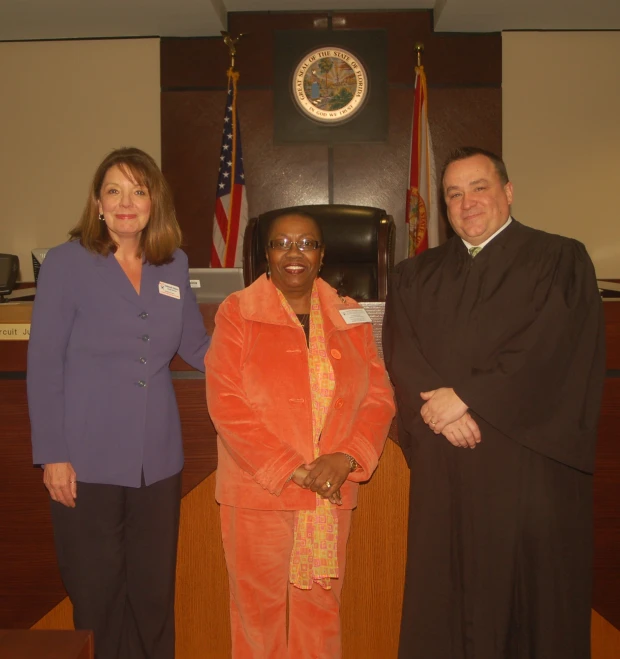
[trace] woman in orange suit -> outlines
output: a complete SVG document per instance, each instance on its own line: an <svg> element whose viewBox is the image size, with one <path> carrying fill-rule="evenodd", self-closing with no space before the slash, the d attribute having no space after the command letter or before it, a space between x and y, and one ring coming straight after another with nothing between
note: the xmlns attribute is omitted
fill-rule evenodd
<svg viewBox="0 0 620 659"><path fill-rule="evenodd" d="M325 250L320 228L312 216L296 214L275 217L266 236L267 272L247 288L228 297L218 311L211 347L207 354L207 397L210 414L218 433L218 462L216 497L220 507L223 542L229 574L233 659L340 659L341 653L339 606L345 567L345 550L359 482L368 480L376 467L394 411L391 388L374 342L370 320L355 301L342 297L318 276Z"/></svg>

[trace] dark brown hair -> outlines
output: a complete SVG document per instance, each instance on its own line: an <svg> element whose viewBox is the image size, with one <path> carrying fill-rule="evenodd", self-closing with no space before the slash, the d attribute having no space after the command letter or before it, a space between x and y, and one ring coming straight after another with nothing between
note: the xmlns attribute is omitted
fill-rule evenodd
<svg viewBox="0 0 620 659"><path fill-rule="evenodd" d="M76 227L70 231L70 240L78 240L88 250L105 256L116 251L117 247L104 222L99 220L99 212L98 203L100 199L102 183L108 170L116 165L129 178L133 178L138 184L147 188L151 201L151 207L149 220L140 237L139 253L149 264L160 265L172 262L174 251L181 246L182 234L177 220L171 193L163 174L151 156L139 149L131 147L124 147L113 151L102 161L96 171L91 184L88 198L80 220Z"/></svg>
<svg viewBox="0 0 620 659"><path fill-rule="evenodd" d="M502 186L506 185L509 181L507 170L503 160L495 154L487 150L477 147L465 146L467 147L460 147L452 151L442 167L440 182L441 189L443 189L443 180L448 166L454 162L466 159L477 155L481 155L490 159L496 170Z"/></svg>

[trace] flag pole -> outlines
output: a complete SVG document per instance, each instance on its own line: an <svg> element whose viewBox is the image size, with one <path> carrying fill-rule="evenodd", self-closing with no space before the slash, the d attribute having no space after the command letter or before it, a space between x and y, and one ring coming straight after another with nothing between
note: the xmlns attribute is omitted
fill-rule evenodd
<svg viewBox="0 0 620 659"><path fill-rule="evenodd" d="M221 37L230 54L230 63L227 69L227 89L217 183L213 227L213 237L211 255L211 267L236 267L241 259L241 249L244 229L247 223L247 199L245 189L244 167L241 146L241 137L237 112L237 92L239 73L235 68L237 45L242 35L234 36L227 32L221 31Z"/></svg>
<svg viewBox="0 0 620 659"><path fill-rule="evenodd" d="M418 42L414 44L417 62L415 73L411 139L411 150L409 164L409 186L407 190L406 211L406 222L408 226L408 256L414 256L429 248L437 245L436 230L436 212L432 187L434 164L428 118L427 84L422 59L425 44Z"/></svg>
<svg viewBox="0 0 620 659"><path fill-rule="evenodd" d="M229 33L225 31L220 31L224 42L229 49L231 61L230 69L234 71L235 63L236 49L236 45L240 39L244 36L241 32L238 37L234 37Z"/></svg>
<svg viewBox="0 0 620 659"><path fill-rule="evenodd" d="M241 32L236 38L226 31L221 31L222 38L229 50L231 61L230 67L227 72L228 78L228 88L232 84L233 88L232 101L232 148L231 160L232 162L230 175L231 177L231 188L229 200L228 219L229 217L225 246L225 266L228 259L228 251L230 246L231 218L235 200L235 183L236 166L237 118L236 111L237 85L239 74L235 69L236 45L243 35Z"/></svg>
<svg viewBox="0 0 620 659"><path fill-rule="evenodd" d="M420 67L422 64L422 56L424 52L424 44L420 42L417 42L414 47L414 51L416 52L417 56L417 67Z"/></svg>

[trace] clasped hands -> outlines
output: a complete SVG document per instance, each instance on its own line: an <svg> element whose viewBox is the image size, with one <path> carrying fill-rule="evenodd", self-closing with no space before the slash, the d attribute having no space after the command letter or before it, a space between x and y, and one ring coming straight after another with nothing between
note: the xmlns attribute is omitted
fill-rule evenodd
<svg viewBox="0 0 620 659"><path fill-rule="evenodd" d="M351 464L349 458L343 453L338 452L320 456L311 463L300 465L295 471L291 480L299 486L317 493L323 498L328 499L332 504L341 505L340 488L347 478L351 470Z"/></svg>
<svg viewBox="0 0 620 659"><path fill-rule="evenodd" d="M440 388L435 390L420 393L421 398L426 401L421 407L421 415L424 421L435 434L443 434L451 444L457 447L474 448L481 440L481 435L478 425L468 412L467 406L458 396L452 388Z"/></svg>

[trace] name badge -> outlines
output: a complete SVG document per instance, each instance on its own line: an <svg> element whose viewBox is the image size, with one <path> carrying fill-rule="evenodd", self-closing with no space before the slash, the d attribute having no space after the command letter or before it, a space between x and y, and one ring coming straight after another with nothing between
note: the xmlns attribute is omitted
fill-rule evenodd
<svg viewBox="0 0 620 659"><path fill-rule="evenodd" d="M174 285L163 282L159 282L158 289L159 287L159 293L176 299L180 299L180 291L179 287Z"/></svg>
<svg viewBox="0 0 620 659"><path fill-rule="evenodd" d="M361 308L350 309L340 310L339 312L342 317L347 324L372 323L372 321L365 309Z"/></svg>

